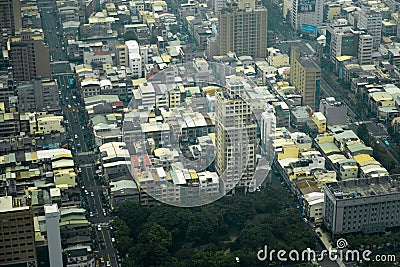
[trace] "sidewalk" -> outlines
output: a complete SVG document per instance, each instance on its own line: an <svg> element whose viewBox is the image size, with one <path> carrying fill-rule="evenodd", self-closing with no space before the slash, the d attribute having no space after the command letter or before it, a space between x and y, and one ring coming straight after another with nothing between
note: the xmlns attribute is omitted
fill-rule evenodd
<svg viewBox="0 0 400 267"><path fill-rule="evenodd" d="M333 247L336 247L336 244L332 244L330 240L330 238L325 232L324 233L320 227L318 227L315 229L315 233L316 232L319 237L319 238L323 244L326 250L328 251L332 250ZM338 258L336 261L339 266L341 267L345 267L347 266L343 263L342 259ZM319 232L321 235L318 234Z"/></svg>

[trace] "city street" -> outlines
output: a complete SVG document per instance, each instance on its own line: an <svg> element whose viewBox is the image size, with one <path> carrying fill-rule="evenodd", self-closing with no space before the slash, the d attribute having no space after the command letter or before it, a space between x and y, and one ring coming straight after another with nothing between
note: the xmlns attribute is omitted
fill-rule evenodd
<svg viewBox="0 0 400 267"><path fill-rule="evenodd" d="M51 69L53 78L57 80L61 92L60 97L60 103L63 107L64 118L69 122L66 125L69 139L72 140L72 146L68 147L73 151L74 155L75 165L81 170L80 174L82 178L82 196L86 196L89 209L88 214L93 213L88 219L92 226L92 231L96 232L96 239L94 251L98 251L97 256L99 266L106 266L107 260L112 267L119 266L117 261L115 248L112 240L113 234L110 228L110 222L112 219L107 212L102 212L107 210L104 206L103 191L104 189L99 180L96 173L97 167L96 162L99 158L88 144L92 142L92 135L87 127L87 120L85 117L84 107L80 105L80 95L70 82L73 77L73 72L67 58L64 47L64 42L56 13L53 9L54 1L39 0L38 5L41 10L42 24L46 42L50 48L51 60ZM104 264L99 260L104 258ZM87 195L84 190L87 190Z"/></svg>

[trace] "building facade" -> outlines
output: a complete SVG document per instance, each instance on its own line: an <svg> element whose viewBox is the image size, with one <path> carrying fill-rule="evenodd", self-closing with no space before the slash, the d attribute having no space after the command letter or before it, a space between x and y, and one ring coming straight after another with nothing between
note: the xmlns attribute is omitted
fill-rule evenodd
<svg viewBox="0 0 400 267"><path fill-rule="evenodd" d="M33 213L30 207L22 204L21 199L15 199L9 195L4 197L0 197L0 222L1 220L0 229L0 266L5 266L9 267L25 265L26 266L37 266L36 262L35 237L33 218Z"/></svg>
<svg viewBox="0 0 400 267"><path fill-rule="evenodd" d="M292 18L291 21L292 27L296 30L301 30L303 25L308 25L317 27L322 25L323 21L324 13L324 0L293 0L293 3L291 11Z"/></svg>
<svg viewBox="0 0 400 267"><path fill-rule="evenodd" d="M10 39L9 44L10 52L9 50L10 63L16 81L28 81L37 78L50 78L50 64L49 47L44 44L43 35L39 32L35 32L29 29L26 29L16 36Z"/></svg>
<svg viewBox="0 0 400 267"><path fill-rule="evenodd" d="M240 192L242 189L245 193L249 189L251 180L253 179L256 163L256 153L257 141L256 137L257 127L249 104L244 101L240 96L244 91L244 83L240 80L231 79L227 81L228 90L217 92L216 96L215 110L217 123L215 127L216 135L216 171L223 181L224 185L221 189L224 193L228 193L230 189L234 188L237 182L235 192Z"/></svg>
<svg viewBox="0 0 400 267"><path fill-rule="evenodd" d="M379 232L383 232L387 228L400 226L400 192L399 188L400 182L398 178L385 176L370 178L345 180L338 182L324 184L324 190L325 194L324 223L327 228L333 235L360 232L368 233Z"/></svg>
<svg viewBox="0 0 400 267"><path fill-rule="evenodd" d="M299 51L294 47L291 48L290 64L291 70L290 81L297 89L301 94L303 101L302 105L308 105L311 107L316 107L319 103L321 72L320 67L310 58L301 56Z"/></svg>
<svg viewBox="0 0 400 267"><path fill-rule="evenodd" d="M240 0L237 6L227 5L219 12L219 33L218 37L219 51L220 55L224 55L230 52L235 52L239 56L246 55L251 56L254 58L264 58L267 54L267 23L268 13L267 9L261 6L257 6L255 0Z"/></svg>

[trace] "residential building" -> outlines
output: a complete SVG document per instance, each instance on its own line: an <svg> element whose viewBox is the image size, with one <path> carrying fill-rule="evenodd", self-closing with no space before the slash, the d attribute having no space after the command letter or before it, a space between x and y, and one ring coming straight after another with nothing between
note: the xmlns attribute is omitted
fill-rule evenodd
<svg viewBox="0 0 400 267"><path fill-rule="evenodd" d="M346 104L345 103L340 101L336 101L334 97L328 97L324 99L321 99L319 107L319 111L323 113L325 115L327 122L327 126L336 125L345 125L347 122L347 112L348 108Z"/></svg>
<svg viewBox="0 0 400 267"><path fill-rule="evenodd" d="M137 41L132 40L130 41L126 41L125 43L127 51L125 54L127 54L128 65L132 72L132 75L137 78L141 78L142 76L142 58L140 53L140 49L139 45ZM122 53L121 56L122 58Z"/></svg>
<svg viewBox="0 0 400 267"><path fill-rule="evenodd" d="M256 5L256 0L240 0L236 6L228 4L219 12L219 28L218 33L219 51L220 55L224 55L230 52L235 52L239 56L246 55L255 58L264 58L267 54L267 22L268 12L266 8Z"/></svg>
<svg viewBox="0 0 400 267"><path fill-rule="evenodd" d="M345 180L333 183L328 183L324 185L325 200L324 215L324 223L328 230L334 235L359 232L368 233L383 232L388 228L400 226L400 216L396 215L400 213L400 194L399 187L400 181L395 177L386 176L370 178Z"/></svg>
<svg viewBox="0 0 400 267"><path fill-rule="evenodd" d="M326 118L322 112L314 112L312 115L312 120L316 125L318 129L318 133L322 133L326 132L327 126L326 122Z"/></svg>
<svg viewBox="0 0 400 267"><path fill-rule="evenodd" d="M357 27L362 30L364 30L373 37L373 47L375 48L379 47L381 41L382 27L382 13L376 10L371 10L371 7L366 5L362 5L360 10L358 14L358 20Z"/></svg>
<svg viewBox="0 0 400 267"><path fill-rule="evenodd" d="M9 39L9 52L10 62L13 72L14 79L18 81L28 81L37 78L50 78L50 64L49 47L44 44L43 36L41 32L36 32L30 29L24 29L17 35Z"/></svg>
<svg viewBox="0 0 400 267"><path fill-rule="evenodd" d="M341 18L331 22L327 24L326 39L326 43L325 52L330 58L333 63L336 63L337 57L345 55L348 56L357 56L357 38L355 34L352 30L352 27L345 18Z"/></svg>
<svg viewBox="0 0 400 267"><path fill-rule="evenodd" d="M26 203L26 199L13 198L12 196L5 196L0 198L0 222L1 220L0 229L0 266L4 266L11 267L24 265L25 266L37 266L37 259L35 247L35 235L32 208L23 204Z"/></svg>
<svg viewBox="0 0 400 267"><path fill-rule="evenodd" d="M19 0L1 0L0 3L0 29L6 29L10 34L14 34L22 28L21 9L21 1ZM3 41L0 35L0 48L3 44L4 40Z"/></svg>
<svg viewBox="0 0 400 267"><path fill-rule="evenodd" d="M267 104L265 108L265 110L261 115L261 123L260 127L261 137L261 146L264 151L267 152L266 150L270 140L275 135L276 125L276 120L275 111L272 105Z"/></svg>
<svg viewBox="0 0 400 267"><path fill-rule="evenodd" d="M296 88L300 93L302 97L303 105L308 105L311 107L316 107L319 102L320 88L321 72L320 68L314 60L308 57L302 57L299 52L295 47L291 48L290 64L291 70L290 81Z"/></svg>
<svg viewBox="0 0 400 267"><path fill-rule="evenodd" d="M59 100L59 92L58 86L55 80L45 79L33 79L35 80L25 82L16 87L18 98L18 106L20 112L29 112L44 111L55 110L60 109Z"/></svg>
<svg viewBox="0 0 400 267"><path fill-rule="evenodd" d="M256 163L256 131L257 127L250 106L240 97L244 92L245 81L236 78L236 76L227 77L227 89L224 91L217 91L216 96L215 111L217 123L215 127L216 135L216 171L223 181L222 193L227 193L234 188L236 183L238 183L234 192L247 192L249 186L254 174Z"/></svg>
<svg viewBox="0 0 400 267"><path fill-rule="evenodd" d="M360 65L371 64L372 62L372 53L374 42L374 37L369 34L360 34L358 38L358 51L357 56L358 54L358 62Z"/></svg>

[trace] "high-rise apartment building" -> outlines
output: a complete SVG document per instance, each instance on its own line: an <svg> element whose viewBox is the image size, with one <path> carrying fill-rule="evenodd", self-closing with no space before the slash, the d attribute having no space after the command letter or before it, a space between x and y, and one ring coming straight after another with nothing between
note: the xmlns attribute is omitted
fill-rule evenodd
<svg viewBox="0 0 400 267"><path fill-rule="evenodd" d="M56 267L63 266L62 251L61 243L60 224L60 215L57 204L50 205L46 205L44 206L46 225L47 237L49 256L50 267Z"/></svg>
<svg viewBox="0 0 400 267"><path fill-rule="evenodd" d="M235 192L246 192L251 185L251 181L253 178L256 165L256 156L257 140L256 136L257 128L250 105L243 100L240 96L244 94L246 82L235 76L227 77L226 88L216 93L216 101L215 105L216 121L215 132L216 130L216 156L215 163L216 171L223 181L223 185L220 190L225 194L229 192L229 190L235 187L237 181Z"/></svg>
<svg viewBox="0 0 400 267"><path fill-rule="evenodd" d="M22 28L21 11L21 1L19 0L0 0L0 29L6 29L10 31L10 33L14 34L15 32L20 30Z"/></svg>
<svg viewBox="0 0 400 267"><path fill-rule="evenodd" d="M374 39L370 34L360 34L358 37L358 54L357 52L358 58L358 62L360 65L371 64L372 62L373 38Z"/></svg>
<svg viewBox="0 0 400 267"><path fill-rule="evenodd" d="M233 3L226 4L219 14L219 23L218 38L219 52L222 56L230 52L235 52L237 56L247 55L256 58L264 58L267 54L267 22L268 12L265 7L256 5L255 0L241 0L237 3L239 4Z"/></svg>
<svg viewBox="0 0 400 267"><path fill-rule="evenodd" d="M269 151L267 150L269 142L274 137L276 130L276 126L277 118L276 120L275 110L273 106L269 104L266 104L265 109L265 110L261 115L260 131L261 145L262 149L264 153L268 153Z"/></svg>
<svg viewBox="0 0 400 267"><path fill-rule="evenodd" d="M324 0L293 0L293 3L291 11L292 18L291 21L292 27L296 30L301 30L303 25L320 26L323 24L324 10Z"/></svg>
<svg viewBox="0 0 400 267"><path fill-rule="evenodd" d="M382 15L379 11L371 10L369 6L362 5L360 10L358 14L358 20L357 27L362 30L364 30L373 37L373 47L375 48L379 47L381 41L382 25Z"/></svg>
<svg viewBox="0 0 400 267"><path fill-rule="evenodd" d="M44 43L42 33L33 31L30 29L22 29L20 33L9 40L9 50L10 64L12 68L15 81L27 81L36 78L49 78L51 74L50 69L49 48Z"/></svg>
<svg viewBox="0 0 400 267"><path fill-rule="evenodd" d="M314 60L308 57L304 57L300 55L300 51L298 51L296 47L292 47L291 50L290 61L291 73L290 77L290 81L296 88L301 94L302 98L303 105L308 105L312 107L318 106L319 102L320 88L321 72L320 68Z"/></svg>
<svg viewBox="0 0 400 267"><path fill-rule="evenodd" d="M325 52L330 58L333 63L336 63L336 58L343 55L350 56L357 56L357 39L356 35L353 31L351 26L345 18L341 18L331 22L327 24L326 39L326 43Z"/></svg>
<svg viewBox="0 0 400 267"><path fill-rule="evenodd" d="M16 199L11 196L0 197L0 266L14 267L15 266L37 266L36 261L35 238L33 216L32 210L29 206L25 206L20 199Z"/></svg>

